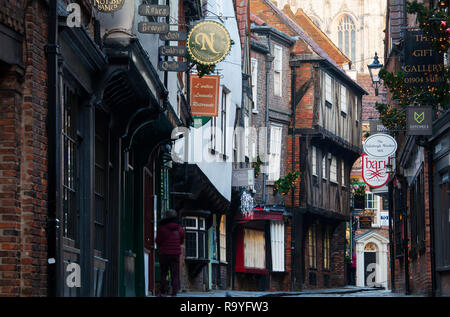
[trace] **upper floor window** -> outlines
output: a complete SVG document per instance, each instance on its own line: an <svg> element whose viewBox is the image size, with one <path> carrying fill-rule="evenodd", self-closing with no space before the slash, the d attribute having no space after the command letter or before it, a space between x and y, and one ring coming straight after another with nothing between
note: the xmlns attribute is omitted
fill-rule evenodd
<svg viewBox="0 0 450 317"><path fill-rule="evenodd" d="M276 181L280 176L281 152L282 126L272 125L270 129L270 145L269 168L269 172L268 179L271 181Z"/></svg>
<svg viewBox="0 0 450 317"><path fill-rule="evenodd" d="M334 156L332 156L330 168L330 181L337 183L337 164L336 157Z"/></svg>
<svg viewBox="0 0 450 317"><path fill-rule="evenodd" d="M345 86L341 86L340 104L341 110L343 113L347 113L348 111L348 105L347 94L347 90Z"/></svg>
<svg viewBox="0 0 450 317"><path fill-rule="evenodd" d="M341 51L354 62L356 59L356 30L355 25L352 19L348 15L344 15L340 20L338 26L338 45Z"/></svg>
<svg viewBox="0 0 450 317"><path fill-rule="evenodd" d="M332 97L332 79L330 75L326 74L325 75L325 97L327 105L331 106L333 104Z"/></svg>
<svg viewBox="0 0 450 317"><path fill-rule="evenodd" d="M317 149L314 145L312 148L312 175L317 176Z"/></svg>
<svg viewBox="0 0 450 317"><path fill-rule="evenodd" d="M251 69L252 73L251 78L252 91L253 111L256 112L257 110L257 88L258 68L258 61L256 58L252 58L251 61Z"/></svg>
<svg viewBox="0 0 450 317"><path fill-rule="evenodd" d="M280 46L276 45L274 47L274 62L273 60L274 66L274 95L279 96L281 96L282 92L281 86L282 84L282 49Z"/></svg>

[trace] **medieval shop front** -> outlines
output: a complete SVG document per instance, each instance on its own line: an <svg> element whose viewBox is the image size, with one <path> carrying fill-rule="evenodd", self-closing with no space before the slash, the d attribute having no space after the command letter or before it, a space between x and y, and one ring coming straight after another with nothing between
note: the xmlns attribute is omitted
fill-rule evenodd
<svg viewBox="0 0 450 317"><path fill-rule="evenodd" d="M256 206L249 212L245 213L237 212L235 216L233 225L234 229L235 258L234 269L235 274L234 279L234 288L238 290L267 290L272 289L285 290L289 290L289 276L287 268L286 249L287 242L288 216L283 206Z"/></svg>

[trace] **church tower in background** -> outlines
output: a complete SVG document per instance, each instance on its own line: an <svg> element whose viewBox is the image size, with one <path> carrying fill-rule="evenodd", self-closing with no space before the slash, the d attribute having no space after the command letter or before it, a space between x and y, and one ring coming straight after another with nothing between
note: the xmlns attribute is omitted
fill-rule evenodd
<svg viewBox="0 0 450 317"><path fill-rule="evenodd" d="M360 73L368 73L367 65L371 63L376 51L378 55L381 63L384 59L384 45L383 41L386 24L386 0L373 0L369 1L365 0L279 0L273 1L282 10L286 5L290 5L292 11L296 13L299 9L304 11L313 21L341 50L348 58L352 60L352 69Z"/></svg>

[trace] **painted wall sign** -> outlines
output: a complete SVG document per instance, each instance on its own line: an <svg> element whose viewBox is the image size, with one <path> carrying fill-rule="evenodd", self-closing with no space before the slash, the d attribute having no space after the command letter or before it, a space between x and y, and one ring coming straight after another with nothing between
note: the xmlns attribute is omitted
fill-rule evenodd
<svg viewBox="0 0 450 317"><path fill-rule="evenodd" d="M159 22L141 22L139 23L138 24L138 30L140 33L144 33L157 34L167 33L169 29L169 25L165 23Z"/></svg>
<svg viewBox="0 0 450 317"><path fill-rule="evenodd" d="M219 23L212 21L204 21L195 25L189 33L187 40L187 47L193 59L199 63L205 65L209 65L216 64L225 58L231 47L231 41L229 33L224 26Z"/></svg>
<svg viewBox="0 0 450 317"><path fill-rule="evenodd" d="M163 46L159 47L159 54L163 56L185 56L186 54L186 47L184 46Z"/></svg>
<svg viewBox="0 0 450 317"><path fill-rule="evenodd" d="M139 15L144 16L155 16L166 17L170 15L170 10L169 6L163 5L155 5L141 4L138 9L138 11Z"/></svg>
<svg viewBox="0 0 450 317"><path fill-rule="evenodd" d="M390 161L390 157L373 157L368 155L364 153L362 156L362 177L365 183L372 188L378 188L384 186L388 181L391 175L386 171L386 167Z"/></svg>
<svg viewBox="0 0 450 317"><path fill-rule="evenodd" d="M216 75L205 75L201 78L194 74L190 74L191 86L190 100L191 104L191 111L193 116L204 117L217 117L218 115L219 94L220 80L220 76Z"/></svg>
<svg viewBox="0 0 450 317"><path fill-rule="evenodd" d="M397 147L397 143L395 139L391 136L383 133L379 133L370 136L366 139L363 146L364 152L371 156L376 157L387 157L396 153Z"/></svg>
<svg viewBox="0 0 450 317"><path fill-rule="evenodd" d="M432 135L432 107L411 107L407 109L407 135Z"/></svg>
<svg viewBox="0 0 450 317"><path fill-rule="evenodd" d="M123 6L125 0L92 0L93 7L99 11L100 12L107 12L105 13L114 12L120 10Z"/></svg>
<svg viewBox="0 0 450 317"><path fill-rule="evenodd" d="M185 31L170 31L164 34L160 34L160 36L159 36L161 41L186 41L187 39L187 32Z"/></svg>
<svg viewBox="0 0 450 317"><path fill-rule="evenodd" d="M408 86L422 87L423 86L437 86L442 84L445 82L444 73L444 60L443 55L432 49L431 44L430 37L425 35L419 31L407 31L405 34L404 64L403 69L404 73L405 83Z"/></svg>
<svg viewBox="0 0 450 317"><path fill-rule="evenodd" d="M187 66L186 62L166 61L160 61L158 64L158 69L161 71L183 72L184 72L187 70Z"/></svg>

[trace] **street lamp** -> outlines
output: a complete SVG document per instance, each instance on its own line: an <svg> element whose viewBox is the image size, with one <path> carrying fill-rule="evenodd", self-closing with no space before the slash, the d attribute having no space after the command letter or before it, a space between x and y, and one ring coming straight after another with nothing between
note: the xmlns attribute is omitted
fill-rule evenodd
<svg viewBox="0 0 450 317"><path fill-rule="evenodd" d="M371 77L372 83L372 85L375 89L375 96L378 96L378 88L381 83L381 81L379 77L379 72L383 66L379 61L378 58L377 53L375 53L374 59L372 63L369 65L367 65Z"/></svg>

